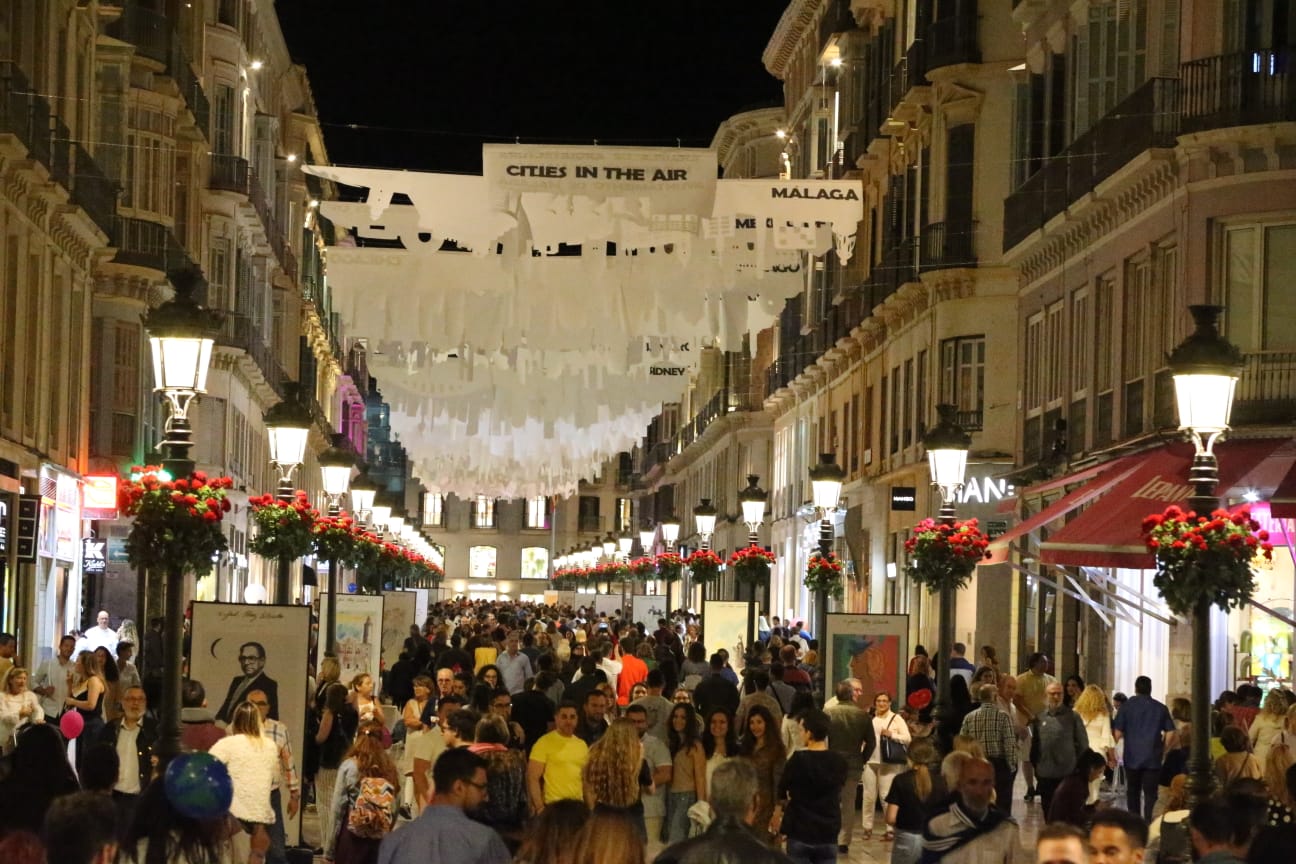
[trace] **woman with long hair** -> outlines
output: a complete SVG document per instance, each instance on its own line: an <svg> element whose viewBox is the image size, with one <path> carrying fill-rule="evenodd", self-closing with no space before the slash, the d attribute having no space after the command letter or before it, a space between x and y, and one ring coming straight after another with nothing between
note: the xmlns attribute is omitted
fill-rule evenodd
<svg viewBox="0 0 1296 864"><path fill-rule="evenodd" d="M997 676L999 673L999 663L996 649L990 645L982 645L978 666L987 666L994 670Z"/></svg>
<svg viewBox="0 0 1296 864"><path fill-rule="evenodd" d="M1086 684L1082 678L1076 674L1072 674L1065 679L1064 684L1064 704L1074 708L1075 702L1085 690Z"/></svg>
<svg viewBox="0 0 1296 864"><path fill-rule="evenodd" d="M108 688L102 674L96 653L83 650L77 657L73 671L69 673L69 694L65 699L66 706L77 711L83 719L83 730L76 748L76 761L79 768L84 754L92 742L97 742L105 725L102 710Z"/></svg>
<svg viewBox="0 0 1296 864"><path fill-rule="evenodd" d="M695 802L707 800L706 756L698 734L696 714L691 703L677 703L671 709L668 724L668 745L672 758L673 767L671 784L666 803L665 843L675 843L687 839L689 828L689 809Z"/></svg>
<svg viewBox="0 0 1296 864"><path fill-rule="evenodd" d="M23 727L17 734L15 749L9 758L10 772L0 783L0 835L12 831L24 830L39 834L48 808L55 797L78 791L77 778L67 760L65 741L51 723Z"/></svg>
<svg viewBox="0 0 1296 864"><path fill-rule="evenodd" d="M797 691L794 695L788 714L783 718L781 731L784 748L788 756L805 746L801 732L801 718L806 712L815 708L814 697L812 693L807 691Z"/></svg>
<svg viewBox="0 0 1296 864"><path fill-rule="evenodd" d="M105 646L98 646L93 652L99 664L100 670L107 687L102 710L105 723L109 723L121 717L123 713L121 703L120 680L120 673L115 659Z"/></svg>
<svg viewBox="0 0 1296 864"><path fill-rule="evenodd" d="M923 831L936 803L946 796L945 780L938 774L932 774L931 766L936 760L936 751L929 740L919 739L910 744L907 770L895 777L885 798L885 821L893 835L894 843L891 853L891 864L916 864L922 853Z"/></svg>
<svg viewBox="0 0 1296 864"><path fill-rule="evenodd" d="M407 701L402 711L402 723L405 733L402 761L398 767L402 777L402 798L411 808L416 817L419 811L413 775L413 761L415 752L419 752L424 736L430 733L430 728L423 723L424 712L434 690L434 680L423 673L414 677L412 684L413 697Z"/></svg>
<svg viewBox="0 0 1296 864"><path fill-rule="evenodd" d="M1273 741L1284 729L1288 705L1285 694L1280 689L1275 687L1265 696L1261 709L1249 727L1248 735L1253 755L1261 765L1265 765L1269 749Z"/></svg>
<svg viewBox="0 0 1296 864"><path fill-rule="evenodd" d="M264 735L259 709L249 701L243 701L235 708L226 736L215 743L209 751L212 756L224 763L229 771L233 791L230 812L239 822L248 838L241 834L234 839L239 852L249 852L249 860L254 864L262 860L270 842L269 830L276 820L271 804L271 792L279 771L279 748L272 739Z"/></svg>
<svg viewBox="0 0 1296 864"><path fill-rule="evenodd" d="M710 674L710 668L707 659L706 650L704 644L700 642L693 642L688 648L685 660L680 671L681 679L685 686L694 687L703 679Z"/></svg>
<svg viewBox="0 0 1296 864"><path fill-rule="evenodd" d="M773 816L776 796L787 756L780 732L769 710L764 705L753 705L748 711L745 728L739 742L739 755L755 768L758 780L758 794L754 819L751 823L754 831L767 842L772 842L773 838L769 828Z"/></svg>
<svg viewBox="0 0 1296 864"><path fill-rule="evenodd" d="M348 700L348 687L335 681L326 687L321 718L315 741L319 748L319 766L315 781L317 809L320 825L320 837L325 838L332 836L334 829L330 819L333 808L333 795L338 771L352 743L359 725L358 716L354 707Z"/></svg>
<svg viewBox="0 0 1296 864"><path fill-rule="evenodd" d="M487 715L477 722L474 732L474 743L467 748L487 761L487 799L469 817L488 826L499 834L510 851L515 851L520 844L523 826L529 809L526 787L527 760L523 750L508 747L510 732L507 722L499 715Z"/></svg>
<svg viewBox="0 0 1296 864"><path fill-rule="evenodd" d="M875 817L875 802L882 802L886 800L895 777L905 768L902 764L888 763L882 760L883 742L888 739L898 745L907 745L911 742L912 736L907 722L892 709L893 702L890 693L880 692L874 696L872 723L876 745L866 764L863 779L862 819L866 839L872 836ZM951 686L962 683L966 692L966 684L962 676L951 676ZM889 824L885 830L887 840L891 839L892 831ZM951 707L957 708L957 703L952 703Z"/></svg>
<svg viewBox="0 0 1296 864"><path fill-rule="evenodd" d="M375 694L375 685L373 677L367 673L359 673L351 681L349 698L356 711L359 721L364 724L373 721L385 723L382 706Z"/></svg>
<svg viewBox="0 0 1296 864"><path fill-rule="evenodd" d="M518 851L515 861L519 864L575 864L575 851L572 839L580 835L582 829L589 819L590 813L584 802L572 799L565 799L549 803L540 813L528 823L525 839Z"/></svg>
<svg viewBox="0 0 1296 864"><path fill-rule="evenodd" d="M725 708L712 708L704 719L700 738L706 758L706 773L707 787L710 788L711 779L716 768L725 761L738 755L738 736L732 717Z"/></svg>
<svg viewBox="0 0 1296 864"><path fill-rule="evenodd" d="M1104 691L1094 683L1085 686L1082 692L1074 702L1073 709L1083 722L1088 738L1089 749L1103 756L1109 768L1114 768L1116 763L1116 743L1111 726L1111 710ZM1089 794L1086 804L1091 805L1098 803L1103 778L1099 777L1096 781L1090 783Z"/></svg>
<svg viewBox="0 0 1296 864"><path fill-rule="evenodd" d="M131 821L124 829L117 861L124 864L230 864L234 861L229 832L229 819L225 816L203 820L194 819L183 815L174 809L166 794L164 780L159 777L145 787L135 804Z"/></svg>
<svg viewBox="0 0 1296 864"><path fill-rule="evenodd" d="M585 803L596 813L606 809L616 810L626 813L636 826L640 844L647 841L642 796L644 787L652 787L652 777L643 756L643 747L635 726L629 719L621 718L612 722L607 731L590 749L582 774Z"/></svg>
<svg viewBox="0 0 1296 864"><path fill-rule="evenodd" d="M593 811L576 838L572 864L645 864L645 845L638 834L632 815L612 808L601 808Z"/></svg>
<svg viewBox="0 0 1296 864"><path fill-rule="evenodd" d="M1226 788L1231 782L1241 779L1263 779L1263 770L1253 754L1249 752L1247 733L1237 726L1227 726L1221 732L1220 741L1226 751L1224 755L1215 760L1214 770L1221 788Z"/></svg>
<svg viewBox="0 0 1296 864"><path fill-rule="evenodd" d="M24 667L14 666L9 669L0 685L0 752L8 753L13 749L14 737L17 730L30 724L39 724L44 722L45 716L37 695L28 688L29 672Z"/></svg>
<svg viewBox="0 0 1296 864"><path fill-rule="evenodd" d="M380 722L371 721L362 726L338 770L332 797L332 811L327 822L334 827L329 835L323 837L325 858L341 864L376 864L382 836L380 832L383 818L388 830L394 825L399 794L397 769L382 745L384 728ZM351 812L358 806L364 808L365 821L366 833L379 836L363 836L352 830ZM378 808L384 812L372 813L373 808Z"/></svg>

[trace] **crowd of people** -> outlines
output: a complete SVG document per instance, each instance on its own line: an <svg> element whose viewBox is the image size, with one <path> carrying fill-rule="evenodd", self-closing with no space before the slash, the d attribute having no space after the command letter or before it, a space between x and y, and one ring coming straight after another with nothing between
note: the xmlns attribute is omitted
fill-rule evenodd
<svg viewBox="0 0 1296 864"><path fill-rule="evenodd" d="M289 727L273 717L274 694L250 687L213 713L200 681L183 682L182 743L186 750L207 752L225 767L233 791L227 817L202 820L183 815L159 778L159 727L132 661L130 640L88 648L69 636L34 674L17 663L11 636L0 643L0 861L289 864L285 827L307 805L315 811L320 857L341 864L411 864L436 861L541 864L630 864L715 861L828 863L877 833L892 864L1011 864L1030 860L1012 805L1038 811L1037 864L1290 862L1296 852L1296 698L1289 690L1243 685L1213 705L1210 760L1215 796L1189 808L1190 703L1157 701L1149 678L1139 677L1128 698L1073 676L1058 681L1043 654L1032 655L1020 675L1002 672L989 645L972 664L963 645L936 659L919 647L908 665L904 692L892 694L856 677L831 682L826 693L812 634L774 619L740 658L704 646L698 621L682 615L649 623L542 605L458 601L434 606L423 628L413 628L397 662L376 679L366 673L344 682L336 659L324 656L310 681L302 776L297 775ZM950 701L933 712L938 675L950 676ZM80 730L70 760L64 715Z"/></svg>

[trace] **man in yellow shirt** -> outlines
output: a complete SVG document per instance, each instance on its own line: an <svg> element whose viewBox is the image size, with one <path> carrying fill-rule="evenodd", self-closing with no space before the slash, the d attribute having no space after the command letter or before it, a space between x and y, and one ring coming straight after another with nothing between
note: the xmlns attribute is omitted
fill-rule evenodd
<svg viewBox="0 0 1296 864"><path fill-rule="evenodd" d="M555 729L539 738L531 752L527 772L527 787L532 813L539 813L546 804L565 799L583 800L582 771L588 757L588 745L574 734L578 723L578 712L575 703L564 701L558 708L555 715Z"/></svg>
<svg viewBox="0 0 1296 864"><path fill-rule="evenodd" d="M1037 715L1042 713L1046 707L1046 690L1049 685L1057 683L1057 679L1046 671L1049 664L1048 657L1039 651L1030 655L1028 662L1028 669L1017 677L1017 690L1015 703L1024 715L1023 720L1027 725ZM1026 802L1032 801L1037 794L1035 786L1034 765L1027 759L1022 760L1022 770L1027 782ZM1027 744L1026 754L1030 751L1029 742L1023 742Z"/></svg>

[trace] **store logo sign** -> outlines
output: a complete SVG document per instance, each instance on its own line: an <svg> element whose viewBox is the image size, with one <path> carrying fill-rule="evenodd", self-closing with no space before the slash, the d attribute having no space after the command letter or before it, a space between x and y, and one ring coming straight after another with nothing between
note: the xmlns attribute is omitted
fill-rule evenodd
<svg viewBox="0 0 1296 864"><path fill-rule="evenodd" d="M106 572L107 552L107 540L96 538L82 538L82 565L83 573L87 575L99 575Z"/></svg>

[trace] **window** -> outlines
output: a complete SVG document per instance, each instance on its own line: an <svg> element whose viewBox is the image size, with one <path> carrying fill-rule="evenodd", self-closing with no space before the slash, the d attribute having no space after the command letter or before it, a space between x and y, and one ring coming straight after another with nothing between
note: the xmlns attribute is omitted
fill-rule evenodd
<svg viewBox="0 0 1296 864"><path fill-rule="evenodd" d="M1050 406L1054 405L1063 397L1065 371L1064 366L1065 354L1063 350L1064 319L1065 305L1061 300L1048 307L1046 315L1043 347L1046 372L1044 391L1046 403Z"/></svg>
<svg viewBox="0 0 1296 864"><path fill-rule="evenodd" d="M1156 316L1146 314L1154 298L1151 281L1151 262L1146 254L1139 259L1127 261L1125 269L1124 301L1122 320L1122 367L1124 422L1124 435L1134 435L1143 431L1145 424L1145 394L1148 390L1146 377L1154 369L1150 356L1154 341L1151 335L1157 329Z"/></svg>
<svg viewBox="0 0 1296 864"><path fill-rule="evenodd" d="M163 216L173 216L175 154L174 135L174 118L154 108L136 105L130 110L130 126L127 136L127 158L128 174L123 185L127 190L126 200L133 209Z"/></svg>
<svg viewBox="0 0 1296 864"><path fill-rule="evenodd" d="M578 508L578 532L583 533L599 533L601 523L599 509L599 496L584 495L579 497Z"/></svg>
<svg viewBox="0 0 1296 864"><path fill-rule="evenodd" d="M547 496L536 496L526 499L525 527L529 529L545 529L549 527L549 500Z"/></svg>
<svg viewBox="0 0 1296 864"><path fill-rule="evenodd" d="M233 87L223 84L216 84L212 110L213 118L212 127L212 152L218 155L229 155L234 153L235 96Z"/></svg>
<svg viewBox="0 0 1296 864"><path fill-rule="evenodd" d="M633 523L632 519L633 503L631 499L627 498L618 498L616 501L615 532L620 534L629 532Z"/></svg>
<svg viewBox="0 0 1296 864"><path fill-rule="evenodd" d="M1229 227L1224 230L1222 260L1224 271L1222 275L1224 302L1226 307L1225 330L1228 338L1244 352L1287 350L1296 349L1296 304L1290 303L1291 286L1296 279L1296 264L1289 251L1296 240L1296 223Z"/></svg>
<svg viewBox="0 0 1296 864"><path fill-rule="evenodd" d="M1072 398L1083 398L1088 392L1090 373L1089 365L1091 350L1091 346L1086 334L1089 320L1090 292L1086 286L1073 292L1071 298L1070 335L1069 339Z"/></svg>
<svg viewBox="0 0 1296 864"><path fill-rule="evenodd" d="M496 578L497 566L497 549L493 546L472 546L469 551L470 565L469 578L475 580L492 580Z"/></svg>
<svg viewBox="0 0 1296 864"><path fill-rule="evenodd" d="M1113 390L1113 356L1115 348L1113 337L1115 278L1108 275L1097 279L1094 309L1094 385L1099 394Z"/></svg>
<svg viewBox="0 0 1296 864"><path fill-rule="evenodd" d="M524 547L521 553L521 579L546 579L548 575L548 550L544 547Z"/></svg>
<svg viewBox="0 0 1296 864"><path fill-rule="evenodd" d="M889 434L889 448L888 452L894 454L899 450L900 443L900 407L903 402L899 392L903 387L900 365L892 368L891 377L893 388L891 396Z"/></svg>
<svg viewBox="0 0 1296 864"><path fill-rule="evenodd" d="M424 501L423 524L434 527L442 527L444 523L444 498L441 494L434 492L424 493Z"/></svg>
<svg viewBox="0 0 1296 864"><path fill-rule="evenodd" d="M472 511L472 528L492 528L496 526L495 500L489 496L477 495L474 500Z"/></svg>
<svg viewBox="0 0 1296 864"><path fill-rule="evenodd" d="M1037 410L1043 405L1043 369L1042 365L1043 353L1044 314L1042 311L1027 318L1024 363L1024 378L1023 387L1025 398L1025 407L1028 412Z"/></svg>
<svg viewBox="0 0 1296 864"><path fill-rule="evenodd" d="M1073 79L1074 107L1072 137L1077 137L1110 112L1145 81L1147 38L1147 0L1127 0L1127 2L1089 5L1089 23L1073 37Z"/></svg>
<svg viewBox="0 0 1296 864"><path fill-rule="evenodd" d="M940 391L942 403L955 405L960 413L974 412L977 426L981 421L980 415L984 408L985 372L985 358L986 354L985 337L978 335L945 340L941 344L941 363L942 369ZM1028 339L1027 372L1029 377L1032 365ZM1033 407L1035 403L1028 402L1027 407Z"/></svg>

